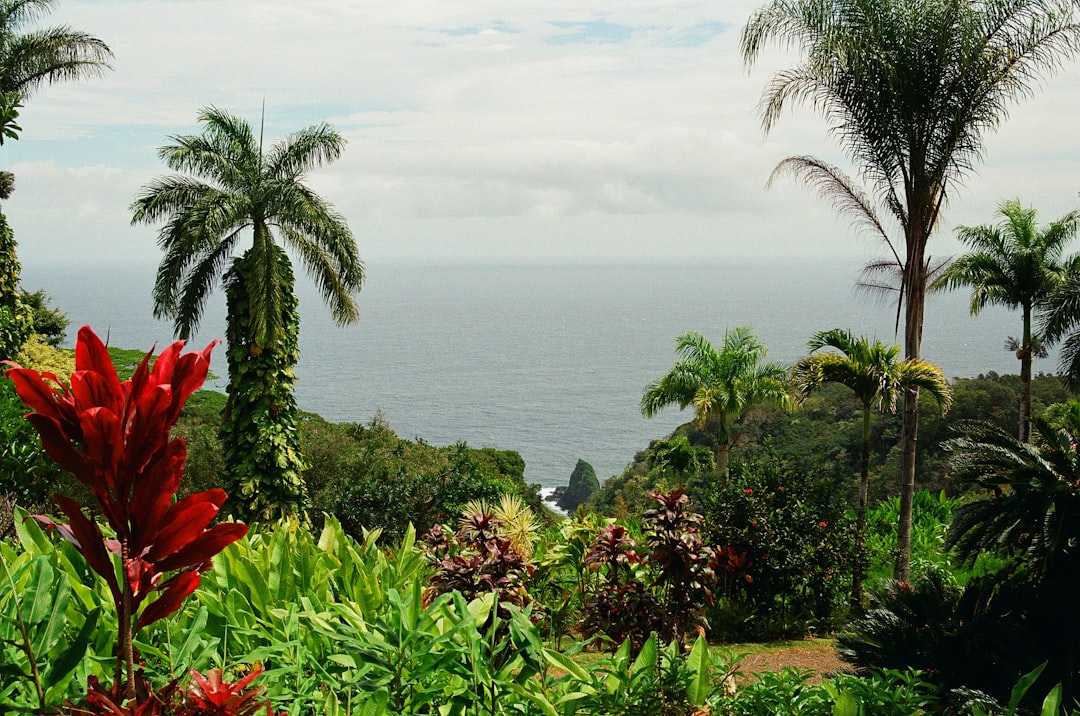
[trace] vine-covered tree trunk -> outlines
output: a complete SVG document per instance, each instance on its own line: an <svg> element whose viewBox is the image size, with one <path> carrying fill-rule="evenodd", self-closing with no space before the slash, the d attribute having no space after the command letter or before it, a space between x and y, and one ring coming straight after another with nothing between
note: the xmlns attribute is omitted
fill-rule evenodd
<svg viewBox="0 0 1080 716"><path fill-rule="evenodd" d="M16 254L16 240L4 214L0 211L0 360L11 360L30 336L33 328L33 310L22 301L19 287L21 267Z"/></svg>
<svg viewBox="0 0 1080 716"><path fill-rule="evenodd" d="M294 369L299 357L299 316L291 264L284 250L273 246L282 293L280 327L270 345L258 345L251 337L249 318L253 312L249 306L251 281L256 280L251 252L236 260L226 277L228 362L228 397L222 427L227 492L235 498L226 503L233 514L244 520L262 521L300 512L306 507L306 492L302 477L304 462L300 450L294 387L295 377Z"/></svg>

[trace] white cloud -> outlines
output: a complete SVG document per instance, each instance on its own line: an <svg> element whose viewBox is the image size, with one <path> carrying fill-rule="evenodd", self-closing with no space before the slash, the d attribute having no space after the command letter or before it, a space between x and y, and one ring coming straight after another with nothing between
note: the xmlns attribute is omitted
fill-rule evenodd
<svg viewBox="0 0 1080 716"><path fill-rule="evenodd" d="M140 185L163 170L154 152L168 134L193 132L198 107L213 103L257 122L265 100L268 138L327 119L350 139L345 156L335 165L313 173L309 181L348 217L366 255L394 258L445 256L535 257L622 255L675 256L872 251L804 190L787 182L766 191L763 183L778 160L790 154L813 154L849 166L809 107L794 110L765 138L755 108L770 72L793 63L794 54L770 49L749 73L737 53L738 32L758 2L703 3L650 0L507 4L490 0L370 2L251 0L64 0L49 19L101 36L116 52L115 71L98 80L45 88L30 100L23 114L24 138L0 155L14 162L20 188L4 209L19 223L21 257L71 257L90 249L95 256L155 256L152 227L130 228L127 208ZM1072 130L1080 99L1074 91L1078 69L1070 68L1020 105L988 146L987 160L954 197L946 223L987 222L997 201L1018 194L1050 218L1074 206L1080 141Z"/></svg>

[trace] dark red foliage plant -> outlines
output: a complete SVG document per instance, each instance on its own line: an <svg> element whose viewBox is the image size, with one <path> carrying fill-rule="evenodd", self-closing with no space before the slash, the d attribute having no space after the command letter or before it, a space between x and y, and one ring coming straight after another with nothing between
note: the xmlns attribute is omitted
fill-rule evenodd
<svg viewBox="0 0 1080 716"><path fill-rule="evenodd" d="M39 433L46 453L92 491L98 508L113 536L108 538L79 502L66 495L56 495L57 506L69 521L65 524L42 515L33 516L73 544L109 586L119 619L116 678L111 693L130 704L138 700L133 639L138 630L178 610L184 599L194 591L213 556L248 532L246 524L224 523L209 527L227 496L218 488L174 500L183 472L186 449L184 441L169 436L187 398L205 382L215 341L202 351L181 354L183 341L173 343L150 365L151 353L146 355L130 380L120 382L105 345L88 326L79 330L75 353L76 369L66 386L54 375L13 366L6 371L23 401L33 411L26 416Z"/></svg>

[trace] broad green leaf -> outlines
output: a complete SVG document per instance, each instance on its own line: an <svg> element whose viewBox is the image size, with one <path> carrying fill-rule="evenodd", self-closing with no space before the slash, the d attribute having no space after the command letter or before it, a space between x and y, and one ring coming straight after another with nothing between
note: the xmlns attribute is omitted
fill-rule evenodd
<svg viewBox="0 0 1080 716"><path fill-rule="evenodd" d="M188 668L194 664L193 656L197 649L201 650L203 643L203 634L206 628L208 617L208 609L202 605L196 612L194 617L187 627L187 633L179 647L172 656L173 664Z"/></svg>
<svg viewBox="0 0 1080 716"><path fill-rule="evenodd" d="M636 675L646 670L650 671L656 668L658 657L658 638L656 632L652 632L641 648L630 670L632 675Z"/></svg>
<svg viewBox="0 0 1080 716"><path fill-rule="evenodd" d="M543 692L542 688L538 687L534 688L526 688L519 683L511 684L511 689L519 696L527 699L539 708L545 716L559 716L559 713L551 703Z"/></svg>
<svg viewBox="0 0 1080 716"><path fill-rule="evenodd" d="M29 582L23 587L21 616L28 629L36 630L38 625L45 621L50 614L53 601L52 595L54 571L47 557L40 556L33 559Z"/></svg>
<svg viewBox="0 0 1080 716"><path fill-rule="evenodd" d="M711 673L712 659L706 639L700 635L694 645L687 660L687 666L691 675L687 690L687 697L690 704L696 707L702 706L708 697L711 685Z"/></svg>
<svg viewBox="0 0 1080 716"><path fill-rule="evenodd" d="M1011 692L1009 704L1009 713L1015 713L1027 692L1045 668L1048 662L1044 662L1033 670L1020 678L1013 688Z"/></svg>
<svg viewBox="0 0 1080 716"><path fill-rule="evenodd" d="M89 613L84 621L82 628L68 647L52 660L43 677L43 684L47 691L45 700L49 703L57 703L64 690L63 686L66 679L76 668L84 657L98 623L101 612L100 607Z"/></svg>
<svg viewBox="0 0 1080 716"><path fill-rule="evenodd" d="M592 680L588 672L575 662L559 652L548 649L544 649L542 653L545 659L554 666L569 673L580 681L587 683Z"/></svg>
<svg viewBox="0 0 1080 716"><path fill-rule="evenodd" d="M859 716L859 706L857 700L850 691L844 690L838 693L835 700L833 708L833 716Z"/></svg>
<svg viewBox="0 0 1080 716"><path fill-rule="evenodd" d="M1043 701L1040 714L1043 716L1058 716L1062 699L1062 684L1059 683L1052 688Z"/></svg>

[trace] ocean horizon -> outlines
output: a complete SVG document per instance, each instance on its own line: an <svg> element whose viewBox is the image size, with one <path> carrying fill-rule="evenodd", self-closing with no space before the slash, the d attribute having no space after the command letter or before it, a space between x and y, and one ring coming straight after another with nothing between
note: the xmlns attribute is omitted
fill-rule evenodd
<svg viewBox="0 0 1080 716"><path fill-rule="evenodd" d="M806 353L806 341L816 332L838 327L895 344L896 306L855 288L862 266L847 259L716 259L698 264L677 261L442 265L415 263L370 264L360 299L360 323L338 329L310 281L297 269L301 316L300 355L296 391L299 407L335 422L367 422L379 414L399 436L444 445L465 441L471 446L516 450L526 459L526 480L549 488L566 483L579 457L592 464L601 480L620 473L639 451L693 417L672 407L650 420L641 417L638 405L644 385L666 372L675 363L674 338L688 331L699 331L716 344L728 328L748 325L769 349L769 359L790 363ZM87 323L112 345L143 350L172 341L171 324L152 317L154 266L24 264L21 284L29 290L44 289L71 320L67 342ZM949 378L1018 372L1019 362L1004 346L1007 337L1020 333L1020 315L995 306L969 317L967 291L929 296L921 357L939 365ZM224 295L218 287L209 302L198 335L187 344L194 350L225 334ZM210 386L225 390L225 351L218 348L211 370L218 376ZM1056 355L1036 362L1035 373L1055 371Z"/></svg>

